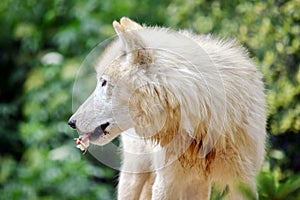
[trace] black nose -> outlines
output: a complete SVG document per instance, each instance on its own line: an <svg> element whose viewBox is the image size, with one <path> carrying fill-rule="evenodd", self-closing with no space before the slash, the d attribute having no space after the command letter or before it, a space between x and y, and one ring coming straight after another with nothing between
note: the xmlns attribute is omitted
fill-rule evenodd
<svg viewBox="0 0 300 200"><path fill-rule="evenodd" d="M68 124L71 128L76 129L76 120L71 119L71 120L68 121Z"/></svg>

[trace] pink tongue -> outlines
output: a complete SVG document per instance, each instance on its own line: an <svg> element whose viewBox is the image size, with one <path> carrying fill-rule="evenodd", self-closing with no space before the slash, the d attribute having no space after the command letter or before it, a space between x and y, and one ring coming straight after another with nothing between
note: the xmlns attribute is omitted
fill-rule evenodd
<svg viewBox="0 0 300 200"><path fill-rule="evenodd" d="M89 140L89 138L91 134L90 132L89 134L85 134L87 135L81 137L81 141L84 142L87 140Z"/></svg>

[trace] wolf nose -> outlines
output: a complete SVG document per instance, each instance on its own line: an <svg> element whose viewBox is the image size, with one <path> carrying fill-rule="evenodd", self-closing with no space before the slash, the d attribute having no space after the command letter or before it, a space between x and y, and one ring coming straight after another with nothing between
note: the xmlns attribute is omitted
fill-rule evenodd
<svg viewBox="0 0 300 200"><path fill-rule="evenodd" d="M76 129L76 120L71 119L71 120L68 121L68 124L71 128Z"/></svg>

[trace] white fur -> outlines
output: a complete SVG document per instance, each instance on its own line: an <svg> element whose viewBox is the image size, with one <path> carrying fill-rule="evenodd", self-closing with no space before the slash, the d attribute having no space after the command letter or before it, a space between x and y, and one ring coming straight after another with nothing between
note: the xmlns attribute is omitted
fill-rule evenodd
<svg viewBox="0 0 300 200"><path fill-rule="evenodd" d="M122 18L120 23L114 22L114 27L119 37L106 51L97 64L97 69L100 80L107 79L108 84L103 88L100 81L94 93L79 109L72 117L77 123L77 128L83 132L90 133L101 124L109 121L108 134L90 142L99 145L104 145L129 128L134 128L135 134L122 136L123 164L123 169L120 176L118 199L209 199L211 185L216 182L229 187L231 199L244 199L243 195L235 185L242 182L256 194L255 178L264 160L265 133L265 96L261 73L257 69L255 65L249 58L245 49L237 45L235 41L229 41L216 39L211 36L195 35L186 31L175 32L164 28L152 27L143 27L127 18Z"/></svg>

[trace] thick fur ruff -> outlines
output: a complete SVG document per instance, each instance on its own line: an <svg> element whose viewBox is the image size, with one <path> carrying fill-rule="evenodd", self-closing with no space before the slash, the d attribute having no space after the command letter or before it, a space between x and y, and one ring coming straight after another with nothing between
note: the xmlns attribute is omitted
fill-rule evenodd
<svg viewBox="0 0 300 200"><path fill-rule="evenodd" d="M262 76L255 65L248 56L247 51L234 41L218 39L208 36L198 35L185 31L176 32L165 28L142 26L127 18L121 18L120 23L115 21L113 25L118 37L106 50L97 64L99 83L94 93L78 110L71 118L77 122L77 129L85 133L91 133L101 124L108 122L107 133L90 142L99 145L104 145L120 134L122 138L123 162L118 189L118 199L209 199L212 184L216 183L224 188L229 187L229 198L234 199L245 199L238 186L243 183L256 194L256 184L255 178L262 166L265 154L266 124L265 97ZM120 132L133 128L133 135L125 135ZM100 84L104 79L108 82L107 87Z"/></svg>

